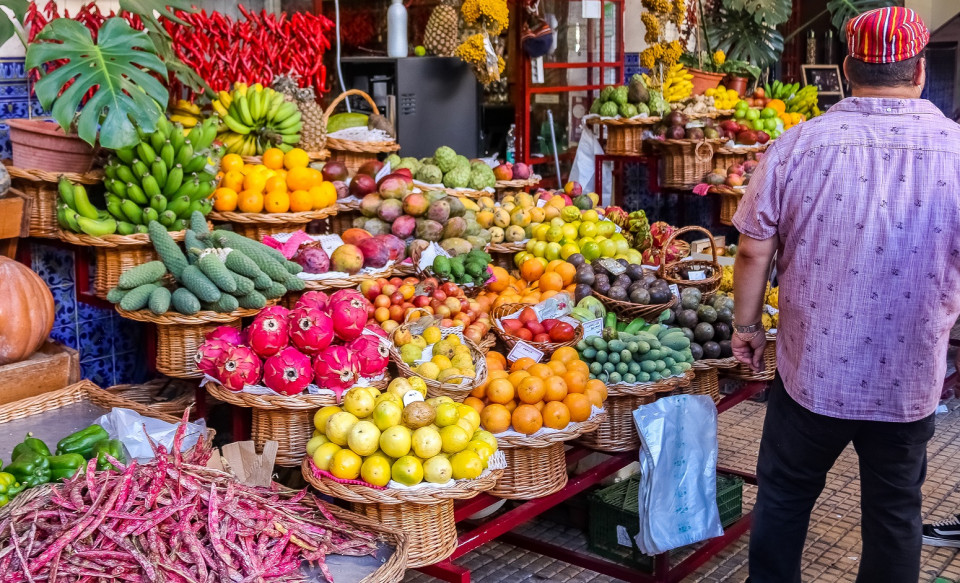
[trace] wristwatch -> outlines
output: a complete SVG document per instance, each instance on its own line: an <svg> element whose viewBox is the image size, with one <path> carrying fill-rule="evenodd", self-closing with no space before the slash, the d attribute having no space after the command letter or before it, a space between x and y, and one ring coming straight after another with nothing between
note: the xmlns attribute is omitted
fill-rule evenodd
<svg viewBox="0 0 960 583"><path fill-rule="evenodd" d="M758 332L762 327L762 323L758 321L756 323L749 325L738 325L734 322L734 328L737 333L742 334L748 334Z"/></svg>

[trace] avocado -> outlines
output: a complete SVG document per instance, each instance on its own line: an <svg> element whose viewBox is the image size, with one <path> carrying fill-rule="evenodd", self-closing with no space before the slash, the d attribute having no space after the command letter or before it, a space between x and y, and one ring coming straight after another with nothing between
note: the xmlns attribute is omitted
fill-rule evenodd
<svg viewBox="0 0 960 583"><path fill-rule="evenodd" d="M717 310L710 306L706 305L702 305L697 309L697 313L698 319L702 322L711 323L716 322L718 317Z"/></svg>
<svg viewBox="0 0 960 583"><path fill-rule="evenodd" d="M709 322L700 322L694 330L694 337L697 342L702 344L709 341L713 340L715 332L714 328Z"/></svg>

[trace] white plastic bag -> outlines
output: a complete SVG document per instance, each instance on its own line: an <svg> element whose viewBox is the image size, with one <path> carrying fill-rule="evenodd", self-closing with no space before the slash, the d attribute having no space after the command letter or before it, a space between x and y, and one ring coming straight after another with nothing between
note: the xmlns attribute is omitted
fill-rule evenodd
<svg viewBox="0 0 960 583"><path fill-rule="evenodd" d="M110 412L100 417L95 422L103 427L110 437L121 441L130 457L142 462L151 461L154 457L152 448L146 434L156 443L165 447L168 452L172 451L173 442L178 425L145 416L125 408L113 408ZM206 431L206 424L201 420L197 422L188 424L181 450L188 451Z"/></svg>
<svg viewBox="0 0 960 583"><path fill-rule="evenodd" d="M716 502L717 412L713 400L707 395L678 395L657 400L634 411L634 420L642 442L640 453L641 481L639 495L640 531L635 540L642 553L652 555L722 535L723 531Z"/></svg>
<svg viewBox="0 0 960 583"><path fill-rule="evenodd" d="M602 146L590 126L584 125L578 145L577 151L572 166L569 180L581 184L584 193L595 192L596 176L596 169L595 162L596 156L604 153ZM604 162L602 166L603 178L603 192L599 193L601 197L601 202L605 207L611 204L612 182L612 162Z"/></svg>

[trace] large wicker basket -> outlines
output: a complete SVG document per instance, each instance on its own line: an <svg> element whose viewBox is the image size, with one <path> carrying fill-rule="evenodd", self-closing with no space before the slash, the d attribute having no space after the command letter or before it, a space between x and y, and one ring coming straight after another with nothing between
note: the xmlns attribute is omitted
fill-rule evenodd
<svg viewBox="0 0 960 583"><path fill-rule="evenodd" d="M710 140L665 139L652 141L661 154L662 161L661 184L662 188L689 190L698 184L702 182L704 176L712 169L713 153L713 146Z"/></svg>
<svg viewBox="0 0 960 583"><path fill-rule="evenodd" d="M60 227L57 219L58 183L61 176L76 184L92 185L101 183L103 176L102 171L93 171L81 174L69 173L57 173L41 170L20 168L13 166L6 167L11 179L11 186L33 199L32 210L29 223L29 237L58 238Z"/></svg>
<svg viewBox="0 0 960 583"><path fill-rule="evenodd" d="M733 165L741 164L752 158L756 153L765 151L768 144L758 145L752 146L729 147L724 145L714 148L713 168L725 170Z"/></svg>
<svg viewBox="0 0 960 583"><path fill-rule="evenodd" d="M207 216L211 220L218 223L228 223L232 225L234 231L248 238L260 241L267 235L272 236L281 233L287 233L305 229L311 221L327 219L337 214L338 210L337 205L318 210L289 213L258 213L224 212L213 211Z"/></svg>
<svg viewBox="0 0 960 583"><path fill-rule="evenodd" d="M500 323L500 319L531 306L524 304L503 304L493 308L490 312L494 333L511 349L519 342L523 341L521 338L508 333L503 329ZM575 346L583 337L583 327L578 321L574 329L574 336L571 340L564 342L544 342L524 341L525 343L538 350L544 353L544 357L549 357L558 349L565 346Z"/></svg>
<svg viewBox="0 0 960 583"><path fill-rule="evenodd" d="M119 397L142 404L161 414L170 415L177 418L181 418L185 410L194 406L196 399L196 382L191 383L181 380L166 378L159 378L140 384L125 384L112 386L104 390Z"/></svg>
<svg viewBox="0 0 960 583"><path fill-rule="evenodd" d="M606 119L592 118L588 123L592 125L600 125L606 127L607 135L604 151L607 155L628 156L638 156L643 154L643 131L659 122L661 118L654 116L642 118L622 118Z"/></svg>
<svg viewBox="0 0 960 583"><path fill-rule="evenodd" d="M672 296L669 302L658 304L637 304L632 302L613 299L594 290L592 294L603 303L606 309L614 312L622 320L631 320L635 318L642 318L650 322L656 320L663 311L676 305L676 297Z"/></svg>
<svg viewBox="0 0 960 583"><path fill-rule="evenodd" d="M719 287L722 276L722 269L718 261L717 247L712 234L707 230L698 226L687 226L677 230L663 243L664 254L675 238L682 234L694 231L699 231L706 234L711 246L712 260L699 260L662 262L659 275L670 284L675 284L682 288L693 287L698 289L705 295L715 292ZM681 274L682 269L694 270L701 269L706 276L699 280L692 280L684 278ZM706 275L707 270L711 273Z"/></svg>
<svg viewBox="0 0 960 583"><path fill-rule="evenodd" d="M719 403L721 399L719 387L719 368L728 369L736 367L736 360L732 357L727 359L712 361L704 360L693 363L693 370L695 374L689 386L681 389L679 393L686 394L693 394L708 395L713 399L715 403ZM723 363L719 365L714 363Z"/></svg>
<svg viewBox="0 0 960 583"><path fill-rule="evenodd" d="M398 151L400 147L395 140L372 142L367 142L339 139L328 136L326 146L330 153L331 159L343 161L350 172L354 173L365 163L372 160L376 160L379 154L387 154ZM355 89L351 89L341 94L331 102L324 113L322 123L325 128L330 117L340 103L352 95L360 96L369 103L375 116L380 114L378 107L371 97L365 92Z"/></svg>

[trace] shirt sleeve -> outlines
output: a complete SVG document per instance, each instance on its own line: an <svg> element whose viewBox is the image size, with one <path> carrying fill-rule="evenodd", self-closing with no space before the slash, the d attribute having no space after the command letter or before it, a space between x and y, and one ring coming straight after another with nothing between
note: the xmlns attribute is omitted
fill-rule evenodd
<svg viewBox="0 0 960 583"><path fill-rule="evenodd" d="M776 145L772 145L767 151L754 172L732 220L733 224L741 233L758 240L765 240L777 234L781 211L781 187L778 175L781 166Z"/></svg>

